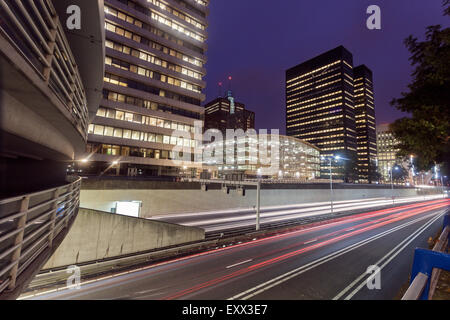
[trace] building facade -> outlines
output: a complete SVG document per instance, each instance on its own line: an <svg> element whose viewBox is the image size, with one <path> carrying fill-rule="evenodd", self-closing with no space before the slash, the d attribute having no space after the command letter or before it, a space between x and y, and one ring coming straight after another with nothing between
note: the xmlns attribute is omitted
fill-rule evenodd
<svg viewBox="0 0 450 320"><path fill-rule="evenodd" d="M393 166L397 164L402 164L403 161L397 157L398 149L398 142L392 133L389 129L389 124L382 124L377 127L377 138L378 160L378 170L381 175L381 178L384 183L390 183L391 175L390 171Z"/></svg>
<svg viewBox="0 0 450 320"><path fill-rule="evenodd" d="M226 97L219 97L210 102L205 105L205 115L204 130L206 131L212 129L219 130L225 137L227 129L235 129L233 130L241 129L245 132L250 129L255 129L255 113L246 109L244 104L235 101L231 91L228 91Z"/></svg>
<svg viewBox="0 0 450 320"><path fill-rule="evenodd" d="M377 140L376 129L375 106L374 99L373 78L372 71L364 65L362 65L354 68L354 94L356 115L355 115L357 136L358 166L359 183L371 183L377 181L377 168L376 164L377 158Z"/></svg>
<svg viewBox="0 0 450 320"><path fill-rule="evenodd" d="M357 151L353 85L353 55L347 50L340 46L290 69L286 71L286 108L287 135L295 137L312 144L321 149L322 155L326 157L339 155L346 158L356 158ZM344 175L343 168L340 164L335 164L331 174L337 179L342 179ZM324 164L321 176L325 178L329 177L328 167Z"/></svg>
<svg viewBox="0 0 450 320"><path fill-rule="evenodd" d="M89 129L89 142L86 157L88 161L83 169L86 174L105 174L135 176L174 176L179 174L181 169L195 172L201 168L201 163L194 162L194 148L197 143L194 136L195 123L202 120L204 110L201 104L206 97L202 92L206 85L203 79L205 75L208 1L192 0L105 0L105 8L106 52L103 97L97 114ZM181 146L192 148L192 159L182 168L173 162L183 155L173 151L175 146Z"/></svg>
<svg viewBox="0 0 450 320"><path fill-rule="evenodd" d="M209 166L210 170L217 170L219 178L232 179L236 179L233 177L248 178L258 178L285 179L301 181L307 181L320 178L320 149L308 143L296 138L282 135L272 136L270 134L263 138L259 135L238 137L220 142L215 142L205 146L205 154L217 154L219 150L223 150L220 156L216 157L214 161L205 162L205 169Z"/></svg>

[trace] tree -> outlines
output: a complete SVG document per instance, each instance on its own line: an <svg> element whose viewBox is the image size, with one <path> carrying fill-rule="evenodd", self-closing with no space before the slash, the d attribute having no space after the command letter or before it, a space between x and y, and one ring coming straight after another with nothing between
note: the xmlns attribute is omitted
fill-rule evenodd
<svg viewBox="0 0 450 320"><path fill-rule="evenodd" d="M427 28L425 41L421 42L416 38L410 36L405 40L405 44L411 53L410 62L415 69L413 73L413 82L408 86L409 92L403 93L401 98L392 100L391 105L401 111L410 113L412 117L405 117L394 122L390 128L394 135L399 141L400 156L406 159L413 153L416 157L416 168L421 171L428 171L437 163L443 164L443 170L448 171L448 160L450 156L450 112L449 108L450 100L450 28L443 29L439 24ZM450 0L444 0L444 15L450 16Z"/></svg>
<svg viewBox="0 0 450 320"><path fill-rule="evenodd" d="M407 169L401 165L399 164L394 164L393 167L394 168L392 171L392 177L393 181L397 183L406 181L408 179L409 175L409 173Z"/></svg>
<svg viewBox="0 0 450 320"><path fill-rule="evenodd" d="M382 176L380 172L378 172L378 169L376 164L374 161L370 161L369 170L368 174L369 184L371 184L375 182L379 182L381 180Z"/></svg>
<svg viewBox="0 0 450 320"><path fill-rule="evenodd" d="M358 180L359 177L358 172L357 157L356 153L347 151L344 151L339 154L344 160L342 160L338 161L342 167L341 166L341 171L343 175L343 179L345 183L353 183Z"/></svg>

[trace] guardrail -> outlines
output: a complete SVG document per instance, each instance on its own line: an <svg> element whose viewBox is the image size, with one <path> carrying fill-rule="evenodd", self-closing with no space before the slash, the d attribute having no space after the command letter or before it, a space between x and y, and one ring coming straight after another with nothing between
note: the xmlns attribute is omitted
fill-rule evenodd
<svg viewBox="0 0 450 320"><path fill-rule="evenodd" d="M63 29L51 0L29 0L25 1L13 0L1 0L0 5L0 34L10 42L48 86L61 102L70 114L72 122L85 139L88 125L88 113L86 96L79 72Z"/></svg>
<svg viewBox="0 0 450 320"><path fill-rule="evenodd" d="M442 269L446 270L450 270L450 254L446 253L449 246L450 232L450 212L447 212L444 221L443 231L433 249L434 250L416 249L414 259L410 286L401 300L431 300L434 294L440 275Z"/></svg>
<svg viewBox="0 0 450 320"><path fill-rule="evenodd" d="M76 181L60 187L8 199L0 200L0 296L3 292L15 290L19 280L27 268L41 256L45 249L52 248L54 239L68 227L69 223L78 213L81 180L79 177Z"/></svg>

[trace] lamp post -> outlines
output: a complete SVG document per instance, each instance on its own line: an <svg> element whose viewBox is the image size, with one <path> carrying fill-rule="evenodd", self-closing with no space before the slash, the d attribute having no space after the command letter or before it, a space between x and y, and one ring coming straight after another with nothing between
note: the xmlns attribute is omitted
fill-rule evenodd
<svg viewBox="0 0 450 320"><path fill-rule="evenodd" d="M398 168L397 166L393 166L390 168L391 176L391 192L393 203L394 206L395 204L394 190L393 179L393 170L397 170Z"/></svg>
<svg viewBox="0 0 450 320"><path fill-rule="evenodd" d="M327 160L329 161L329 165L330 183L330 196L331 210L331 214L335 213L334 212L334 204L333 200L334 196L333 185L332 166L332 160L348 160L339 156L336 156L332 157L322 157L322 160Z"/></svg>

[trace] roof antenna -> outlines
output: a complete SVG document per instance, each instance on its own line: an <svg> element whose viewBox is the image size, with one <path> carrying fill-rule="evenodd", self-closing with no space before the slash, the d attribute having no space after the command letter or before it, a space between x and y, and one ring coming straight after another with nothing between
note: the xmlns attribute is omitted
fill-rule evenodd
<svg viewBox="0 0 450 320"><path fill-rule="evenodd" d="M221 82L218 83L219 97L222 97L222 87L223 83Z"/></svg>

